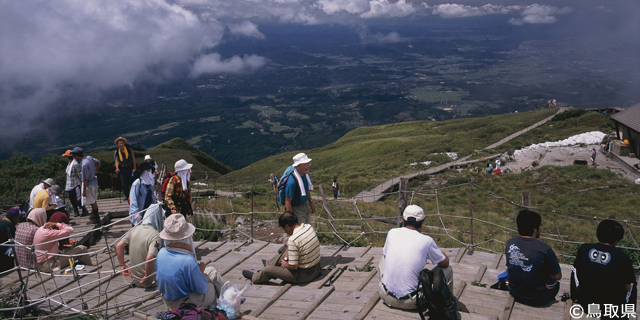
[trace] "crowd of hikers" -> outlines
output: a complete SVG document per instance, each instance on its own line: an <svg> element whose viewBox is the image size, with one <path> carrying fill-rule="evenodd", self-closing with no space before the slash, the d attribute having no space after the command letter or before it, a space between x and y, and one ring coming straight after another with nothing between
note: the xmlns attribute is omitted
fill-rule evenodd
<svg viewBox="0 0 640 320"><path fill-rule="evenodd" d="M225 282L213 264L198 260L194 244L195 226L186 219L193 214L190 182L192 164L182 159L176 162L171 173L158 178L157 166L149 155L138 165L126 139L120 137L114 142L119 146L114 155L123 186L128 182L129 218L133 227L116 245L118 268L125 276L131 276L133 286L157 288L169 309L178 309L186 303L202 308L216 305ZM424 209L416 205L409 205L403 211L401 227L392 229L388 232L379 264L379 296L388 307L428 312L433 319L461 319L453 293L455 266L430 236L423 234ZM1 247L0 272L17 266L49 273L72 265L93 265L86 248L67 239L74 232L64 205L60 202L61 188L49 177L34 187L30 195L28 212L24 213L17 207L9 209L0 220L0 244L13 238L18 247ZM287 283L300 284L311 282L321 274L320 243L310 217L316 210L310 192L314 188L309 174L312 159L303 153L298 153L280 179L271 173L269 180L285 210L278 218L278 225L287 236L286 243L268 260L262 260L263 267L258 270L243 270L242 275L253 284L262 284L278 278ZM597 243L583 244L578 249L570 278L571 286L570 298L587 313L605 319L635 316L635 303L637 298L636 279L631 259L616 247L624 237L624 227L614 220L604 220L596 227ZM492 288L506 290L519 303L534 306L546 306L557 299L561 281L570 275L563 275L555 253L549 245L540 240L542 219L538 213L522 209L515 220L519 236L509 239L505 244L506 271L499 275ZM87 206L92 207L91 224L100 225L97 202L97 180L94 174L102 162L84 154L82 148L76 147L61 155L68 159L66 190L76 216L87 216ZM336 199L339 193L339 184L334 179L332 187ZM161 199L156 199L155 187L161 187ZM124 264L128 247L129 264ZM35 245L35 256L30 250Z"/></svg>

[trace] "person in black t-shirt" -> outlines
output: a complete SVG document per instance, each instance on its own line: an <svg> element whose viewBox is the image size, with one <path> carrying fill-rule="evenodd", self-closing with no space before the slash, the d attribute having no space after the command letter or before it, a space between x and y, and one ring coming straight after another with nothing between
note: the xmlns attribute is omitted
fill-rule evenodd
<svg viewBox="0 0 640 320"><path fill-rule="evenodd" d="M597 236L599 243L583 244L579 247L574 264L574 275L575 289L572 295L572 299L581 304L584 310L588 310L588 304L600 304L600 312L604 312L604 304L611 304L617 306L618 310L623 310L622 305L636 302L636 297L632 297L632 292L638 292L631 289L635 288L636 280L631 260L626 254L615 248L624 236L624 230L621 224L612 220L604 220L598 225Z"/></svg>
<svg viewBox="0 0 640 320"><path fill-rule="evenodd" d="M507 286L511 295L520 303L536 306L545 304L556 296L559 290L559 283L562 277L561 270L555 254L551 247L538 239L541 234L541 218L538 213L522 209L517 216L517 225L520 236L509 239L506 243L505 251L508 271Z"/></svg>

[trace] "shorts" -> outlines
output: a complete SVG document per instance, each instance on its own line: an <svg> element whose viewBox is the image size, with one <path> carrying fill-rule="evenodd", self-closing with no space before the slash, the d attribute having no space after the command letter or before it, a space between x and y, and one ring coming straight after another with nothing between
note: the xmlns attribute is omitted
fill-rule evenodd
<svg viewBox="0 0 640 320"><path fill-rule="evenodd" d="M87 186L85 195L86 200L85 204L88 205L89 205L93 204L97 202L97 187L88 187Z"/></svg>

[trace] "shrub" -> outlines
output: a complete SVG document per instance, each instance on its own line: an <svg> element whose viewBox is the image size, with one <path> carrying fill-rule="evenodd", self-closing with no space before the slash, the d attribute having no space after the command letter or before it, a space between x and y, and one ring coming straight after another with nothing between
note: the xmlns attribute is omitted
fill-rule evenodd
<svg viewBox="0 0 640 320"><path fill-rule="evenodd" d="M583 109L571 109L573 110L568 110L562 113L558 114L553 117L551 121L560 121L565 120L570 118L579 117L585 114L590 111Z"/></svg>

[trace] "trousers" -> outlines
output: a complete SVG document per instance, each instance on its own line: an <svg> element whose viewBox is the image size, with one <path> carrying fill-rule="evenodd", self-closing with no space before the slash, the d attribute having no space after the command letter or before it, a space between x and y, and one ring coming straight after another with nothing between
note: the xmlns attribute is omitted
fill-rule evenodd
<svg viewBox="0 0 640 320"><path fill-rule="evenodd" d="M293 270L282 267L280 263L287 251L283 249L283 252L276 255L268 261L266 263L266 267L252 275L252 284L264 283L274 278L281 279L287 282L296 284L307 283L312 281L320 274L321 268L319 263L312 267L304 269L300 268Z"/></svg>

